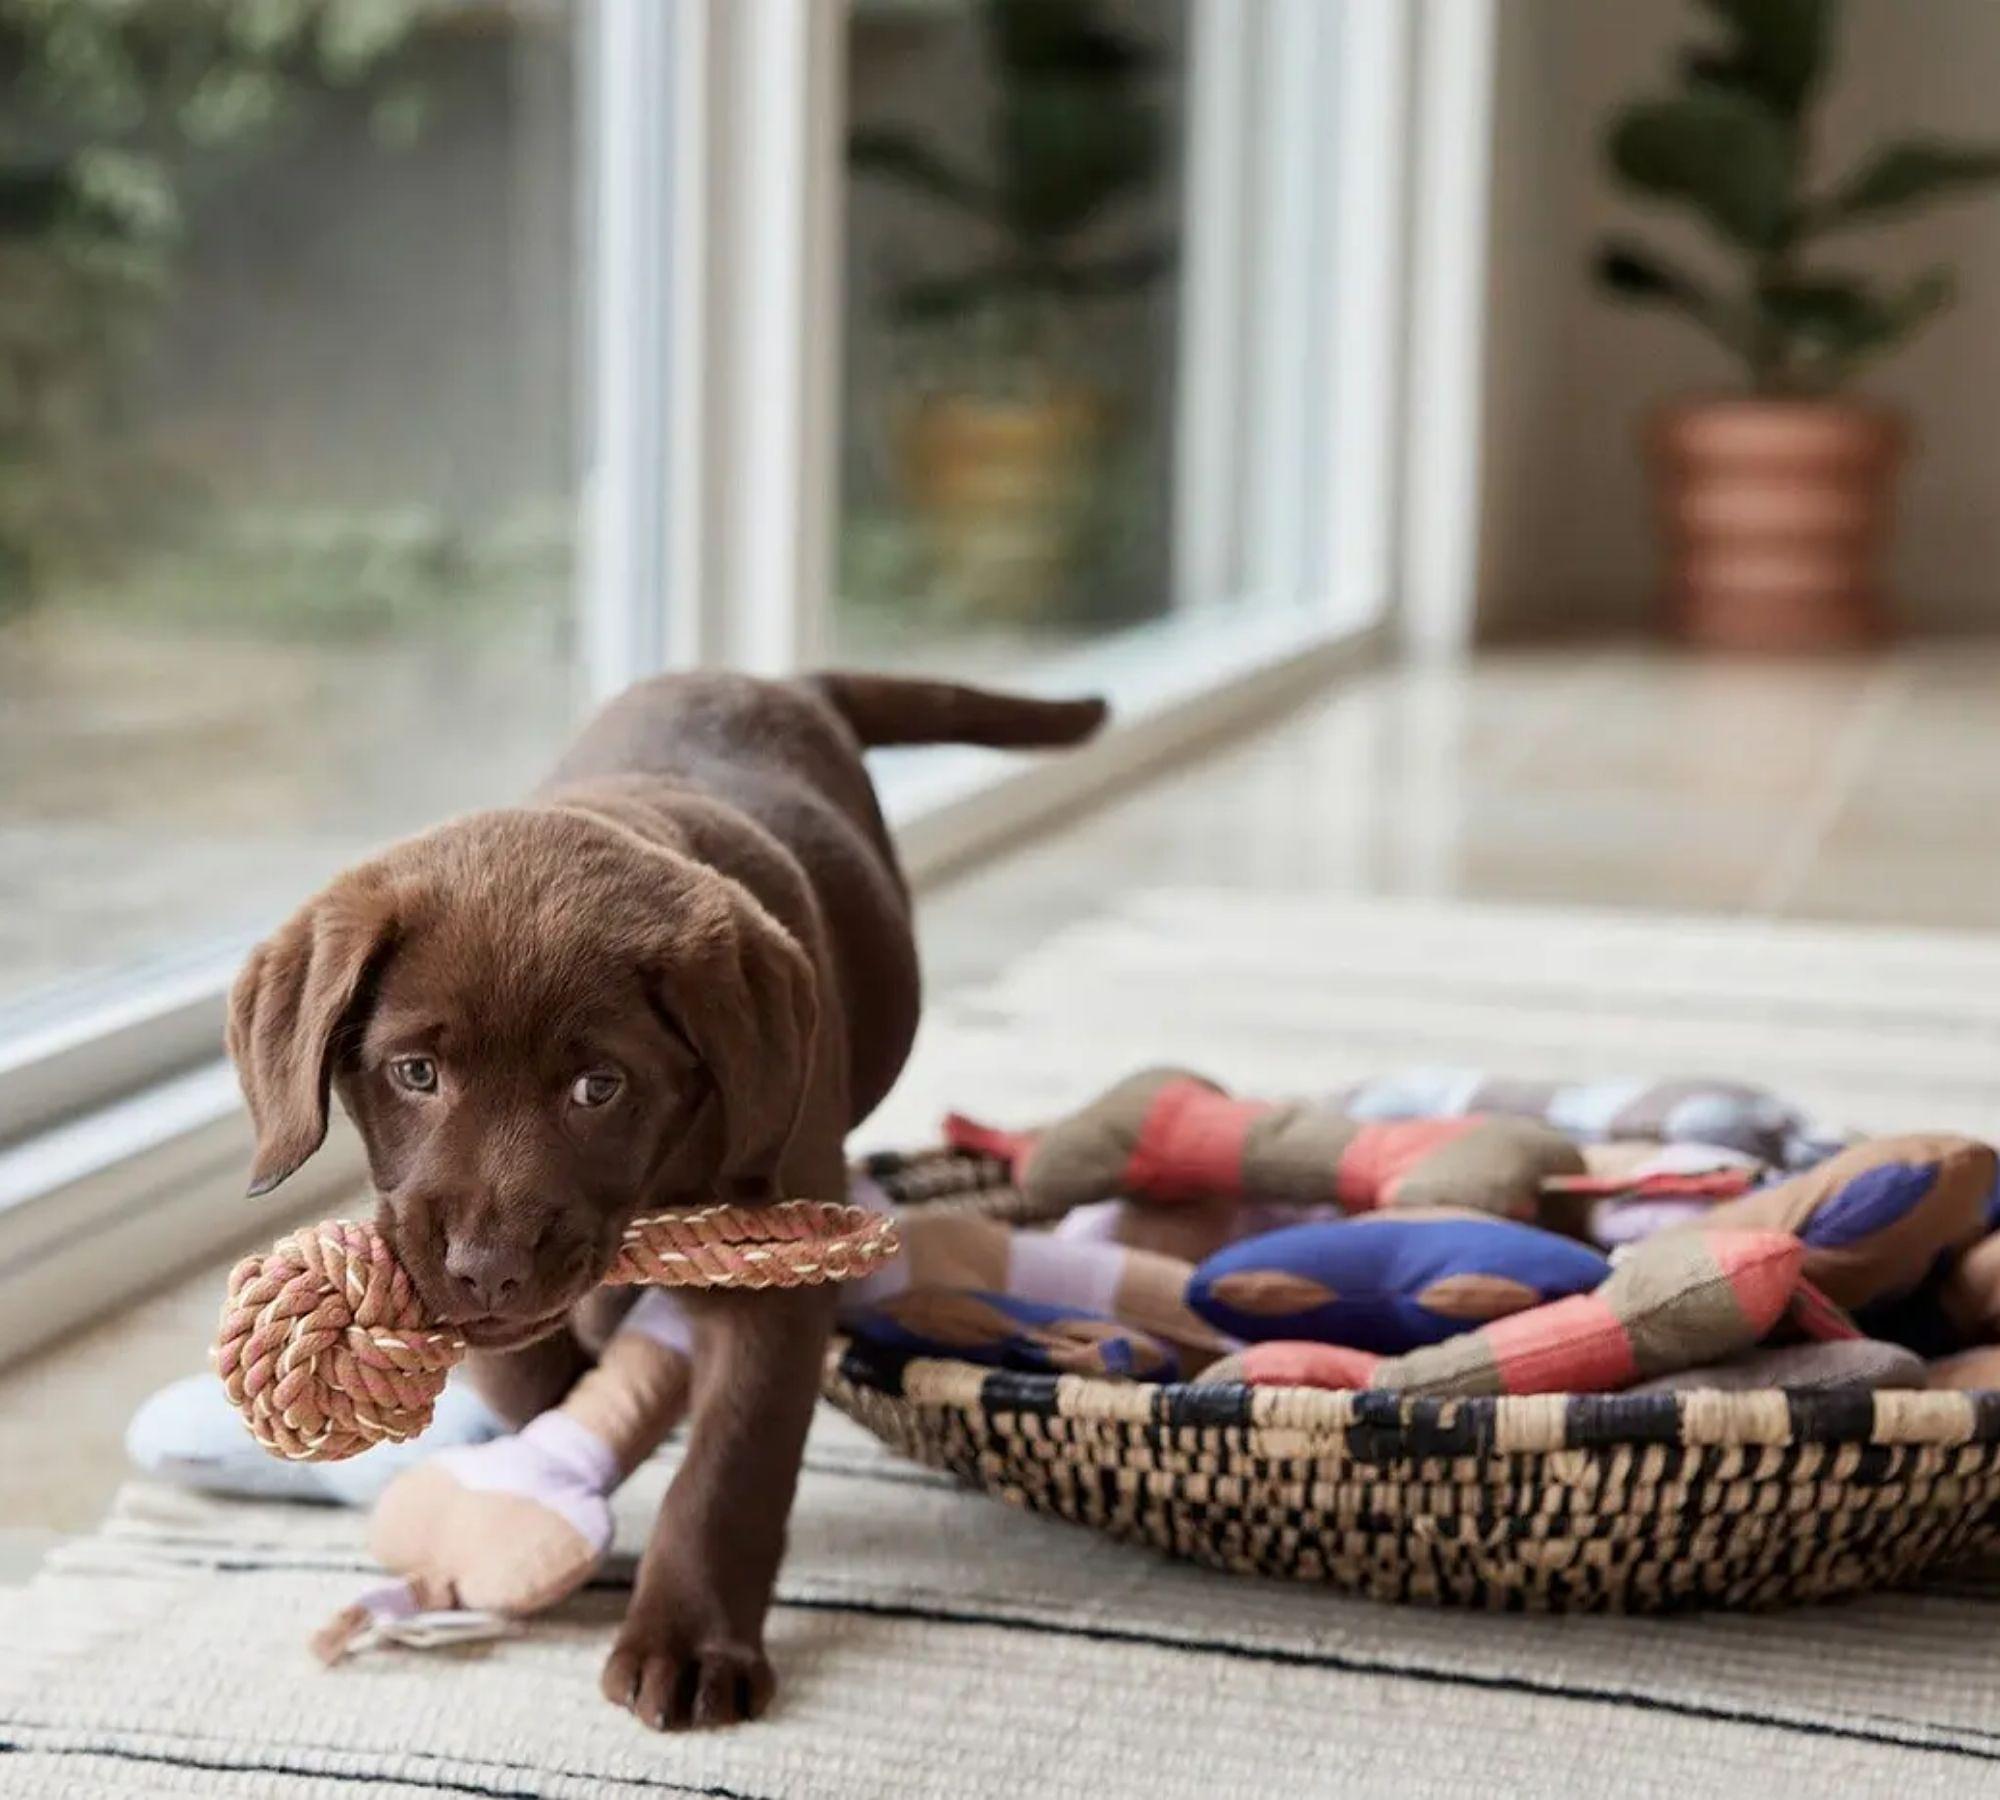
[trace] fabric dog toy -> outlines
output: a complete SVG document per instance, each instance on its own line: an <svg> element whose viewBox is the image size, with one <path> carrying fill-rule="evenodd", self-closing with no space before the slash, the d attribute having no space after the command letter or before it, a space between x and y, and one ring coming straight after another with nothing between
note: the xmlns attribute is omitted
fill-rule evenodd
<svg viewBox="0 0 2000 1800"><path fill-rule="evenodd" d="M1562 1236L1510 1221L1441 1210L1297 1225L1237 1242L1207 1259L1193 1273L1186 1292L1190 1306L1213 1325L1246 1340L1307 1339L1392 1355L1441 1341L1494 1319L1601 1286L1611 1272L1604 1255Z"/></svg>
<svg viewBox="0 0 2000 1800"><path fill-rule="evenodd" d="M1783 1232L1706 1231L1673 1234L1634 1248L1595 1292L1553 1301L1393 1359L1350 1347L1294 1342L1258 1343L1210 1367L1202 1381L1374 1389L1421 1397L1459 1397L1620 1391L1648 1379L1729 1359L1760 1343L1783 1319L1814 1341L1858 1338L1858 1328L1803 1280L1803 1246Z"/></svg>
<svg viewBox="0 0 2000 1800"><path fill-rule="evenodd" d="M328 1663L379 1638L396 1638L414 1621L465 1608L506 1621L546 1610L576 1592L600 1566L612 1542L611 1494L685 1417L691 1389L693 1334L686 1314L670 1294L654 1291L641 1296L565 1400L515 1433L480 1445L447 1448L397 1476L376 1503L369 1529L369 1550L399 1581L364 1594L313 1636L312 1647Z"/></svg>
<svg viewBox="0 0 2000 1800"><path fill-rule="evenodd" d="M897 1220L904 1256L848 1285L841 1297L841 1321L858 1334L894 1347L944 1350L975 1360L994 1360L1082 1373L1103 1371L1102 1357L1118 1332L1131 1340L1117 1356L1120 1373L1173 1373L1176 1367L1193 1370L1235 1346L1187 1304L1192 1264L1160 1253L1021 1230L976 1214L917 1209Z"/></svg>
<svg viewBox="0 0 2000 1800"><path fill-rule="evenodd" d="M893 1311L867 1312L843 1324L853 1338L907 1355L942 1356L991 1366L1038 1372L1159 1381L1177 1380L1183 1372L1181 1360L1170 1345L1133 1325L1074 1307L1027 1300L998 1291L931 1289L914 1293Z"/></svg>
<svg viewBox="0 0 2000 1800"><path fill-rule="evenodd" d="M487 1406L468 1381L454 1374L438 1397L432 1422L421 1439L398 1443L385 1440L365 1454L337 1462L311 1462L271 1456L250 1433L211 1370L171 1381L147 1397L129 1419L124 1437L127 1461L149 1478L188 1489L233 1498L328 1504L368 1510L395 1477L440 1449L484 1443L509 1435L510 1427Z"/></svg>
<svg viewBox="0 0 2000 1800"><path fill-rule="evenodd" d="M1053 1214L1120 1195L1161 1207L1223 1202L1207 1235L1228 1242L1227 1212L1246 1199L1290 1206L1336 1205L1346 1212L1453 1205L1524 1221L1536 1218L1545 1179L1588 1173L1580 1151L1557 1131L1534 1120L1471 1117L1386 1124L1364 1123L1323 1102L1234 1099L1207 1079L1178 1069L1157 1067L1121 1081L1087 1107L1036 1133L1001 1133L954 1114L946 1123L946 1137L955 1147L997 1155L1010 1164L1016 1182L1035 1210Z"/></svg>
<svg viewBox="0 0 2000 1800"><path fill-rule="evenodd" d="M1924 1360L1900 1346L1865 1338L1759 1348L1732 1359L1657 1377L1628 1390L1635 1395L1710 1390L1737 1392L1767 1389L1813 1392L1842 1392L1922 1389L1927 1383Z"/></svg>
<svg viewBox="0 0 2000 1800"><path fill-rule="evenodd" d="M1546 1122L1571 1138L1588 1141L1638 1140L1723 1146L1784 1169L1808 1167L1844 1145L1850 1135L1820 1128L1799 1108L1764 1089L1744 1083L1704 1078L1671 1080L1617 1079L1570 1083L1498 1076L1482 1070L1446 1067L1413 1069L1339 1090L1333 1101L1355 1118L1370 1120L1434 1119L1475 1114L1522 1117Z"/></svg>
<svg viewBox="0 0 2000 1800"><path fill-rule="evenodd" d="M212 1358L226 1390L260 1443L277 1454L305 1460L339 1460L385 1440L400 1441L422 1433L447 1375L467 1348L459 1335L427 1319L413 1285L373 1225L348 1220L306 1228L281 1239L271 1252L243 1260L232 1273ZM691 1213L653 1215L630 1224L604 1281L614 1285L763 1288L802 1286L853 1279L898 1253L895 1222L884 1214L845 1203L792 1200L755 1208L719 1206Z"/></svg>
<svg viewBox="0 0 2000 1800"><path fill-rule="evenodd" d="M1859 1312L1917 1289L1941 1258L1965 1250L1988 1231L1987 1214L2000 1166L1993 1148L1968 1138L1942 1134L1911 1134L1862 1142L1789 1179L1709 1210L1698 1229L1778 1230L1794 1234L1804 1246L1804 1275L1838 1304Z"/></svg>
<svg viewBox="0 0 2000 1800"><path fill-rule="evenodd" d="M1933 1361L1928 1366L1925 1385L1934 1388L1980 1391L2000 1388L2000 1345L1989 1344L1962 1351Z"/></svg>
<svg viewBox="0 0 2000 1800"><path fill-rule="evenodd" d="M1945 1322L1960 1344L2000 1343L2000 1232L1991 1231L1989 1214L1989 1234L1970 1246L1944 1271L1938 1285L1937 1303Z"/></svg>

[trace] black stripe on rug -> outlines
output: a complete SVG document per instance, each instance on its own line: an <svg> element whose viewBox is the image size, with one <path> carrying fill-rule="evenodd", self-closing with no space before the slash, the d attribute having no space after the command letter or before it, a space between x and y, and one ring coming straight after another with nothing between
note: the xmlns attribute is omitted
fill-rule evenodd
<svg viewBox="0 0 2000 1800"><path fill-rule="evenodd" d="M96 1757L151 1766L220 1773L270 1774L371 1788L390 1783L487 1800L544 1800L546 1787L499 1786L441 1775L414 1774L405 1770L342 1771L271 1757L225 1760L213 1752L170 1753L111 1744L49 1745L0 1739L0 1758L19 1753L56 1757ZM501 1776L545 1777L594 1783L598 1792L672 1793L712 1800L776 1800L780 1798L725 1786L679 1783L663 1777L643 1780L511 1763L490 1763ZM352 1749L297 1744L295 1752L352 1755ZM149 1729L146 1736L195 1738L195 1734ZM398 1751L397 1762L424 1752Z"/></svg>
<svg viewBox="0 0 2000 1800"><path fill-rule="evenodd" d="M1765 1728L1798 1735L1823 1736L1893 1748L2000 1762L1996 1735L1975 1727L1939 1726L1887 1716L1846 1715L1847 1720L1876 1719L1874 1726L1823 1718L1794 1717L1576 1683L1551 1682L1324 1652L1294 1650L1222 1640L1185 1638L1128 1627L1081 1626L1045 1619L944 1609L893 1602L779 1596L773 1605L826 1613L846 1613L1162 1649L1185 1654L1409 1680L1418 1683L1624 1707L1713 1722ZM1927 1732L1965 1733L1983 1739L1994 1748L1918 1735Z"/></svg>

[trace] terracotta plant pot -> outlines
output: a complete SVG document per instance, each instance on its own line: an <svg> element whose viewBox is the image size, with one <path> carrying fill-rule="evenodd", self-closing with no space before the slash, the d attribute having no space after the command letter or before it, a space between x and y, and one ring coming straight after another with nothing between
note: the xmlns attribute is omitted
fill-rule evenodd
<svg viewBox="0 0 2000 1800"><path fill-rule="evenodd" d="M903 432L904 479L912 501L925 524L944 587L967 613L996 622L1031 623L1056 603L1065 566L1073 552L1104 427L1106 407L1096 393L1076 388L1016 399L967 395L929 395L908 415Z"/></svg>
<svg viewBox="0 0 2000 1800"><path fill-rule="evenodd" d="M1907 437L1901 414L1855 401L1744 397L1694 400L1663 409L1648 429L1662 529L1668 554L1667 603L1674 632L1690 644L1719 650L1776 653L1856 648L1878 641L1888 633L1888 611L1879 567L1892 524L1895 483Z"/></svg>

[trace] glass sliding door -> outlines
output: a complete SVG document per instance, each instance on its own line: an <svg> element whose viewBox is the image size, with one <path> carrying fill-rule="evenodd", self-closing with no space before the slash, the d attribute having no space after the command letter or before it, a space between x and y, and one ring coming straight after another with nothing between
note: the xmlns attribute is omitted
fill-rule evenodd
<svg viewBox="0 0 2000 1800"><path fill-rule="evenodd" d="M578 152L573 9L539 0L472 6L133 2L129 5L14 8L0 24L0 735L0 1044L234 948L357 852L441 815L519 789L571 724Z"/></svg>
<svg viewBox="0 0 2000 1800"><path fill-rule="evenodd" d="M847 29L838 582L831 635L842 655L963 671L1024 670L1086 645L1093 671L1112 670L1131 627L1148 625L1146 658L1206 663L1216 646L1365 628L1387 607L1399 399L1410 11L1391 0L851 0Z"/></svg>
<svg viewBox="0 0 2000 1800"><path fill-rule="evenodd" d="M1159 616L1169 607L1188 5L1167 0L854 0L848 23L846 289L835 642L843 657L977 673L1004 670Z"/></svg>

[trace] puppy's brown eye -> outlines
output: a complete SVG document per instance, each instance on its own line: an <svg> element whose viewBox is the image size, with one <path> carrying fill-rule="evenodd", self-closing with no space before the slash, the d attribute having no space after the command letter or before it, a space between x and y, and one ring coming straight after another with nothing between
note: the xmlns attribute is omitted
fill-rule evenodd
<svg viewBox="0 0 2000 1800"><path fill-rule="evenodd" d="M609 1104L619 1093L623 1084L621 1077L614 1072L606 1070L593 1070L579 1076L573 1084L570 1093L571 1102L577 1106L595 1109Z"/></svg>
<svg viewBox="0 0 2000 1800"><path fill-rule="evenodd" d="M395 1059L389 1064L392 1076L398 1085L411 1092L423 1094L435 1093L438 1083L438 1071L434 1059L421 1056L407 1056Z"/></svg>

